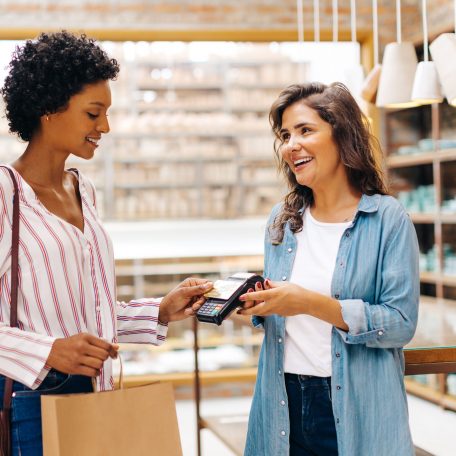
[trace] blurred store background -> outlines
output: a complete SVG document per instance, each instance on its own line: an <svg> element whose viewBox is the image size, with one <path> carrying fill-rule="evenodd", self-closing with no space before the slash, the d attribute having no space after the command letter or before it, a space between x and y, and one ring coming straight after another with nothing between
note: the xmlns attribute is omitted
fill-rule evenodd
<svg viewBox="0 0 456 456"><path fill-rule="evenodd" d="M111 130L90 162L75 160L71 162L95 182L101 215L114 239L119 300L162 295L190 274L217 280L239 271L262 272L263 234L268 212L287 190L276 171L268 116L269 106L283 87L304 80L341 81L347 84L368 116L385 152L379 158L385 169L393 192L409 212L419 236L422 298L419 329L412 346L456 346L456 110L451 87L432 103L396 103L394 108L379 99L362 97L367 72L382 61L387 44L397 41L397 0L379 0L376 19L372 0L339 0L335 12L333 0L276 2L253 0L175 1L171 2L112 0L80 2L73 0L18 0L0 2L0 85L15 46L45 30L67 29L81 31L100 39L106 51L121 63L119 79L112 84L113 104L109 114ZM198 324L199 367L203 415L229 414L242 440L262 334L251 327L248 320L239 317L226 320L221 327ZM171 325L167 342L162 347L125 346L125 372L131 385L158 379L174 382L181 427L191 421L193 427L182 434L186 456L196 455L194 321L188 320ZM437 456L455 455L454 446L446 432L456 410L456 374L440 373L407 377L407 390L415 396L411 401L411 422L416 444ZM401 0L401 40L412 43L417 62L438 55L429 54L423 34L422 0ZM454 36L456 4L449 0L427 0L427 39L431 44L443 33ZM0 162L10 162L22 152L24 144L11 136L4 116L0 116ZM204 455L234 453L205 431L202 446ZM402 92L412 101L412 86ZM439 420L446 424L431 428Z"/></svg>

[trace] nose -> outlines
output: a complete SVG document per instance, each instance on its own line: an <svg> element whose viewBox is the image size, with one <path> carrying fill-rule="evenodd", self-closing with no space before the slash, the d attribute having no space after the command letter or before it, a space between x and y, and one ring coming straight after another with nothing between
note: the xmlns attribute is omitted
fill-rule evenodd
<svg viewBox="0 0 456 456"><path fill-rule="evenodd" d="M287 143L283 145L285 146L285 148L288 152L292 152L300 149L301 147L301 145L299 141L299 137L294 135L291 135Z"/></svg>
<svg viewBox="0 0 456 456"><path fill-rule="evenodd" d="M108 122L108 118L105 114L105 116L100 116L101 118L97 126L97 131L104 134L109 133L110 129L109 120Z"/></svg>

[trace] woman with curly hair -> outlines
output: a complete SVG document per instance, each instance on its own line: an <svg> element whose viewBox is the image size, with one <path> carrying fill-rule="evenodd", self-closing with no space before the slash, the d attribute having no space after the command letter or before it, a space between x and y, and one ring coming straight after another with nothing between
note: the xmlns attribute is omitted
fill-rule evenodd
<svg viewBox="0 0 456 456"><path fill-rule="evenodd" d="M116 301L114 259L111 241L97 214L95 188L79 170L65 168L65 162L70 155L89 160L93 157L103 135L109 133L108 110L111 104L110 81L117 76L120 67L92 39L63 32L44 34L15 50L2 91L10 130L26 142L24 153L10 165L0 167L0 397L3 398L6 377L13 380L11 436L13 455L38 455L42 453L40 395L45 394L78 393L92 391L91 377L95 377L98 389L107 390L113 387L111 359L117 356L118 342L161 344L166 336L168 322L185 318L193 313L190 305L212 286L203 279L187 279L162 299L141 299L126 303ZM18 314L18 327L10 327L11 259L11 236L14 188L10 170L17 182L20 211Z"/></svg>
<svg viewBox="0 0 456 456"><path fill-rule="evenodd" d="M374 157L374 143L367 122L347 88L339 83L328 85L310 83L287 87L272 105L270 120L276 139L275 149L280 167L291 189L284 201L272 210L265 239L265 290L259 284L243 296L246 308L239 313L253 316L254 325L264 327L265 335L259 362L257 381L251 410L245 456L302 456L306 455L339 456L412 456L414 452L409 430L406 396L403 382L404 362L402 347L410 341L416 329L419 294L418 247L415 230L407 214L397 201L388 195Z"/></svg>

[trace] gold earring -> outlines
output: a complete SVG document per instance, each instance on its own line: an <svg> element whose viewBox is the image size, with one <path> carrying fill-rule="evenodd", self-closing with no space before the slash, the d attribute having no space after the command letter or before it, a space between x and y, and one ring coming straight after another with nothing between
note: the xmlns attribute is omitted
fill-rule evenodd
<svg viewBox="0 0 456 456"><path fill-rule="evenodd" d="M46 115L46 121L49 121L49 117L50 116Z"/></svg>

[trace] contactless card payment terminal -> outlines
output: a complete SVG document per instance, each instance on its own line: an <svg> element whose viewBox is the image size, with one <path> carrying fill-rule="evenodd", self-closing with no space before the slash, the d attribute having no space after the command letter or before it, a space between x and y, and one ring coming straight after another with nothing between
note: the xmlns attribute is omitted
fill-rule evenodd
<svg viewBox="0 0 456 456"><path fill-rule="evenodd" d="M255 283L259 282L263 283L264 279L259 275L246 272L247 273L237 273L224 280L218 280L214 282L214 287L204 295L207 300L197 312L196 316L199 321L213 323L220 325L225 318L236 308L243 304L238 298L250 288L255 288Z"/></svg>

